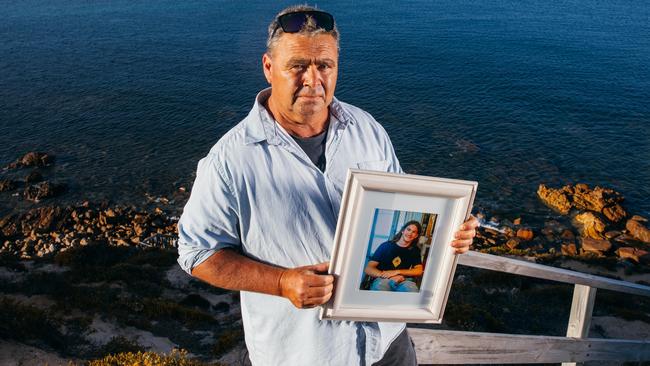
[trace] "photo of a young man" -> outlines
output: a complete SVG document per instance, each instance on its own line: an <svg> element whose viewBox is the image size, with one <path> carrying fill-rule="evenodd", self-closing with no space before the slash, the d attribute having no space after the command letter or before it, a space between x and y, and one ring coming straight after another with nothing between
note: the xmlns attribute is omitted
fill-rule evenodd
<svg viewBox="0 0 650 366"><path fill-rule="evenodd" d="M360 289L374 291L415 292L419 292L420 285L428 252L428 244L430 244L436 217L435 214L376 209L368 247L368 252Z"/></svg>

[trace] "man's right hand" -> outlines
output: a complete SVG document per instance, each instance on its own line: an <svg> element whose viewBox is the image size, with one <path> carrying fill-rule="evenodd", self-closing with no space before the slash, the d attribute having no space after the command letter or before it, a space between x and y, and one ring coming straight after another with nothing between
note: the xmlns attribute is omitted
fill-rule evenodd
<svg viewBox="0 0 650 366"><path fill-rule="evenodd" d="M292 304L298 308L312 308L325 303L329 300L332 294L334 283L334 277L327 274L329 262L324 262L319 264L283 270L279 280L279 289L281 296L290 300Z"/></svg>
<svg viewBox="0 0 650 366"><path fill-rule="evenodd" d="M401 275L396 275L389 278L389 279L394 281L397 285L405 280L405 277Z"/></svg>

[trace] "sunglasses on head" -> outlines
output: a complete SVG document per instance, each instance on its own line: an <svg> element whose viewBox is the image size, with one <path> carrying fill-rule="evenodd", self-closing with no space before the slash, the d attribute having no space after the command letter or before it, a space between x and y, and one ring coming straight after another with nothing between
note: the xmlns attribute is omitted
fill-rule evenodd
<svg viewBox="0 0 650 366"><path fill-rule="evenodd" d="M311 18L317 28L321 28L328 32L334 29L334 20L331 14L321 11L298 11L280 15L277 20L282 29L285 33L296 33L300 31Z"/></svg>

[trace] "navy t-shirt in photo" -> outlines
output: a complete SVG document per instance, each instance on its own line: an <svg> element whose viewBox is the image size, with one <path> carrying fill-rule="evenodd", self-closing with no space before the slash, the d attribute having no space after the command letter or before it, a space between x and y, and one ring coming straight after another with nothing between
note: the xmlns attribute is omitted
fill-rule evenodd
<svg viewBox="0 0 650 366"><path fill-rule="evenodd" d="M369 260L378 262L377 269L383 271L401 269L410 269L417 265L421 265L420 251L417 245L412 245L406 248L398 245L392 241L386 241L380 245Z"/></svg>

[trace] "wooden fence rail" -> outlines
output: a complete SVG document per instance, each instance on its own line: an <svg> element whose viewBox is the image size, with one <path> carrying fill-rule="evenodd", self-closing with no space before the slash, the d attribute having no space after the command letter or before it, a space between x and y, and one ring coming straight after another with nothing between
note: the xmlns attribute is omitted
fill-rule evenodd
<svg viewBox="0 0 650 366"><path fill-rule="evenodd" d="M597 288L643 296L650 296L650 287L633 283L542 265L521 260L475 252L469 252L459 257L459 264L473 267L574 284L574 292L566 337L467 332L413 328L409 328L409 333L414 341L419 364L496 364L519 363L550 363L561 362L566 366L587 361L650 361L650 340L593 339L587 337Z"/></svg>

